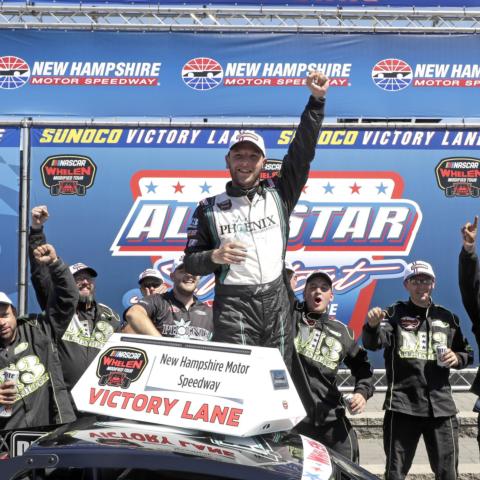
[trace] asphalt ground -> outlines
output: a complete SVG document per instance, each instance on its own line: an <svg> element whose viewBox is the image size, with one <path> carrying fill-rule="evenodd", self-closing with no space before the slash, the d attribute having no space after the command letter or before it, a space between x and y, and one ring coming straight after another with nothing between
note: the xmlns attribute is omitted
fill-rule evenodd
<svg viewBox="0 0 480 480"><path fill-rule="evenodd" d="M385 456L383 448L382 425L384 412L382 408L384 397L384 392L376 393L367 403L366 413L349 417L354 425L359 437L360 453L360 462L363 467L382 478L385 464ZM460 427L459 450L459 471L460 479L471 479L480 480L480 452L476 437L477 433L477 420L478 414L471 411L477 397L470 392L454 392L454 399L459 411L458 416ZM413 464L407 479L434 479L429 463L423 439L419 443Z"/></svg>

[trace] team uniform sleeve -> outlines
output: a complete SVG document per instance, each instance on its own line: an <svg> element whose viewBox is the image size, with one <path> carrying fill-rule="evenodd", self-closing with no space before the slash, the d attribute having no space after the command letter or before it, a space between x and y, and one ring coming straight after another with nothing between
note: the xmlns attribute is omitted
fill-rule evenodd
<svg viewBox="0 0 480 480"><path fill-rule="evenodd" d="M52 293L48 298L46 310L47 319L53 328L57 338L61 338L65 332L72 318L75 313L79 297L79 292L73 277L68 266L60 258L54 263L47 267L52 283Z"/></svg>
<svg viewBox="0 0 480 480"><path fill-rule="evenodd" d="M32 252L39 246L47 243L43 228L44 227L36 228L30 227L28 239L28 247L30 266L31 280L39 306L44 311L47 307L48 299L52 292L53 287L48 266L37 262Z"/></svg>
<svg viewBox="0 0 480 480"><path fill-rule="evenodd" d="M468 340L464 336L461 330L460 325L459 318L455 315L453 315L455 324L453 331L452 345L451 347L452 351L456 353L459 363L454 369L461 369L467 367L473 363L473 350L469 344Z"/></svg>
<svg viewBox="0 0 480 480"><path fill-rule="evenodd" d="M354 392L362 394L367 401L373 394L375 390L373 376L373 369L368 359L368 355L365 349L358 345L353 339L344 361L345 364L350 370L355 379L355 383Z"/></svg>
<svg viewBox="0 0 480 480"><path fill-rule="evenodd" d="M297 202L308 179L310 164L314 160L316 146L324 115L325 98L317 99L311 96L303 112L293 140L289 147L288 151L283 160L281 170L278 177L275 179L279 192L287 207L288 213L290 215Z"/></svg>
<svg viewBox="0 0 480 480"><path fill-rule="evenodd" d="M467 252L463 247L459 256L459 283L462 300L465 309L472 323L472 330L476 338L478 344L480 345L480 279L478 255L474 252Z"/></svg>
<svg viewBox="0 0 480 480"><path fill-rule="evenodd" d="M214 249L218 247L219 242L215 242L213 238L209 227L205 205L200 204L194 212L190 226L188 227L187 242L185 250L184 263L186 271L194 275L207 275L216 271L221 266L211 261L211 256Z"/></svg>
<svg viewBox="0 0 480 480"><path fill-rule="evenodd" d="M387 318L378 325L377 327L373 328L366 322L363 327L362 332L362 342L365 349L374 351L391 346L394 329L391 318L394 312L391 306L387 310Z"/></svg>
<svg viewBox="0 0 480 480"><path fill-rule="evenodd" d="M137 304L145 309L147 315L155 326L162 322L168 311L168 302L163 298L161 294L155 294L143 298L139 300Z"/></svg>

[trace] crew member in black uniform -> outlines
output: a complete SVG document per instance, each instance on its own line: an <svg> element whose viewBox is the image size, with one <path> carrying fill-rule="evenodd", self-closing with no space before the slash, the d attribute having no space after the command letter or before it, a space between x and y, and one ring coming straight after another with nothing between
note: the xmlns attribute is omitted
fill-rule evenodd
<svg viewBox="0 0 480 480"><path fill-rule="evenodd" d="M53 278L53 288L44 312L39 315L31 315L27 317L18 317L13 303L4 292L0 292L0 379L6 369L17 371L19 375L17 383L9 381L0 384L0 430L36 427L73 421L75 417L64 382L62 370L54 340L56 333L66 330L69 320L75 309L78 298L78 291L67 265L57 256L52 245L40 245L33 253L37 261L43 264ZM12 407L11 416L3 416L3 407ZM54 324L57 332L52 331Z"/></svg>
<svg viewBox="0 0 480 480"><path fill-rule="evenodd" d="M430 464L437 480L456 480L458 475L458 422L456 416L457 410L452 396L449 378L450 368L464 368L472 362L472 350L461 332L458 316L441 306L433 303L431 295L435 285L435 275L430 263L417 261L408 265L404 273L404 285L410 296L409 301L399 301L385 309L375 307L369 311L363 331L363 343L366 349L377 350L383 347L388 384L384 405L384 448L386 456L386 480L404 480L412 464L419 439L423 435Z"/></svg>
<svg viewBox="0 0 480 480"><path fill-rule="evenodd" d="M353 331L343 323L329 316L329 306L334 297L331 277L326 272L318 271L313 273L307 278L304 290L304 302L295 302L294 317L296 331L295 346L298 357L294 352L292 371L293 378L307 411L307 418L296 427L297 432L318 440L356 463L360 460L357 436L345 412L345 401L337 386L337 372L342 361L349 368L355 379L354 393L350 396L349 407L354 415L363 412L367 401L374 393L373 370L368 360L367 352L356 343Z"/></svg>
<svg viewBox="0 0 480 480"><path fill-rule="evenodd" d="M286 364L290 365L293 346L292 324L288 282L284 268L284 261L289 235L289 219L307 181L324 115L325 96L329 85L329 79L319 72L310 72L305 81L311 95L277 177L260 181L260 175L266 160L264 139L255 131L240 131L232 137L229 150L225 158L232 180L227 183L225 192L202 200L194 213L188 232L185 261L187 271L195 275L207 275L215 272L215 297L213 306L214 326L214 341L278 348L283 356Z"/></svg>
<svg viewBox="0 0 480 480"><path fill-rule="evenodd" d="M194 293L197 288L200 278L186 272L182 257L174 263L170 277L173 282L173 289L163 294L154 294L143 298L125 312L124 316L127 321L126 332L134 331L135 333L206 341L211 339L213 331L212 311L210 307L197 299Z"/></svg>
<svg viewBox="0 0 480 480"><path fill-rule="evenodd" d="M477 344L480 349L480 283L479 262L476 250L476 241L478 230L478 217L476 216L473 223L467 222L462 229L463 246L459 256L459 282L462 299L464 307L467 312L472 323L472 328ZM477 420L477 440L480 450L480 368L479 368L470 390L472 392L478 396L474 409L479 414Z"/></svg>
<svg viewBox="0 0 480 480"><path fill-rule="evenodd" d="M96 301L95 290L95 279L97 272L92 268L82 263L77 263L70 266L79 294L77 306L71 317L67 328L61 335L57 334L56 338L66 386L70 391L101 349L112 333L118 329L120 322L119 315L109 307ZM32 219L29 237L29 250L30 256L31 278L40 307L44 308L54 287L54 280L47 269L33 258L33 251L36 246L46 242L43 226L49 216L46 205L32 208ZM58 330L54 324L54 330Z"/></svg>

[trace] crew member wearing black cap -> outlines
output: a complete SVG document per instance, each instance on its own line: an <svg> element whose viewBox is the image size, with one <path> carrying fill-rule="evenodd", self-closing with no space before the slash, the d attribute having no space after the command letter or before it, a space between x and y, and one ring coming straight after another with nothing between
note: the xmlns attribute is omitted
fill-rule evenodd
<svg viewBox="0 0 480 480"><path fill-rule="evenodd" d="M472 351L461 331L458 316L441 306L433 303L431 295L435 285L435 276L432 266L424 261L416 261L408 264L404 272L404 286L410 297L408 301L399 301L385 309L374 307L367 313L367 321L363 329L363 343L366 348L372 350L384 349L385 364L388 383L384 406L384 448L386 456L385 480L402 480L406 478L414 458L419 439L423 436L430 464L437 480L456 480L458 476L458 422L456 416L457 410L453 399L449 380L450 368L462 369L473 361Z"/></svg>
<svg viewBox="0 0 480 480"><path fill-rule="evenodd" d="M194 293L197 288L200 277L186 273L182 257L173 264L170 276L173 282L173 289L163 294L155 294L147 296L141 299L124 313L124 317L127 321L126 332L133 332L141 334L199 340L211 340L213 330L212 311L210 307L197 299Z"/></svg>
<svg viewBox="0 0 480 480"><path fill-rule="evenodd" d="M334 296L332 280L327 272L318 271L313 273L307 278L304 290L304 302L296 302L294 312L296 333L295 346L297 354L293 356L292 376L307 411L307 418L296 427L298 432L316 439L355 462L359 462L359 450L357 436L345 413L345 403L338 389L336 380L339 367L342 362L350 369L355 379L354 391L349 400L349 409L355 414L360 413L364 410L367 400L374 394L373 371L368 359L366 351L355 342L353 331L343 323L329 316L328 309Z"/></svg>
<svg viewBox="0 0 480 480"><path fill-rule="evenodd" d="M283 356L286 364L290 365L293 346L289 293L283 264L289 236L289 219L307 181L324 115L325 96L329 85L328 79L319 72L310 72L305 81L311 95L277 177L260 181L260 174L266 161L265 142L256 131L240 131L232 137L229 150L225 158L232 180L226 184L226 192L202 200L194 213L188 232L185 260L186 270L195 275L215 274L215 293L213 312L215 328L213 341L278 348Z"/></svg>
<svg viewBox="0 0 480 480"><path fill-rule="evenodd" d="M64 375L65 383L69 390L73 387L108 339L112 333L118 329L120 322L119 315L109 307L96 301L95 292L95 279L98 273L92 268L80 262L70 266L70 270L75 280L79 293L79 298L75 313L71 318L67 328L60 337L56 339ZM43 265L35 260L33 253L35 247L46 242L43 226L49 216L47 206L33 207L29 240L31 278L40 307L45 308L53 287L54 279Z"/></svg>

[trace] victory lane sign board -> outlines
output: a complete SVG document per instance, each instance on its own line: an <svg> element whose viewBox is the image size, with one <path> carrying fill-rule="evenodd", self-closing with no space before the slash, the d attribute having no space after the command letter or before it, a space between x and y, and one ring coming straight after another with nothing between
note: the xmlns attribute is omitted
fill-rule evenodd
<svg viewBox="0 0 480 480"><path fill-rule="evenodd" d="M306 414L279 351L272 348L238 346L213 342L201 342L146 336L132 336L113 334L71 392L77 408L82 411L152 423L238 436L247 436L292 429Z"/></svg>

